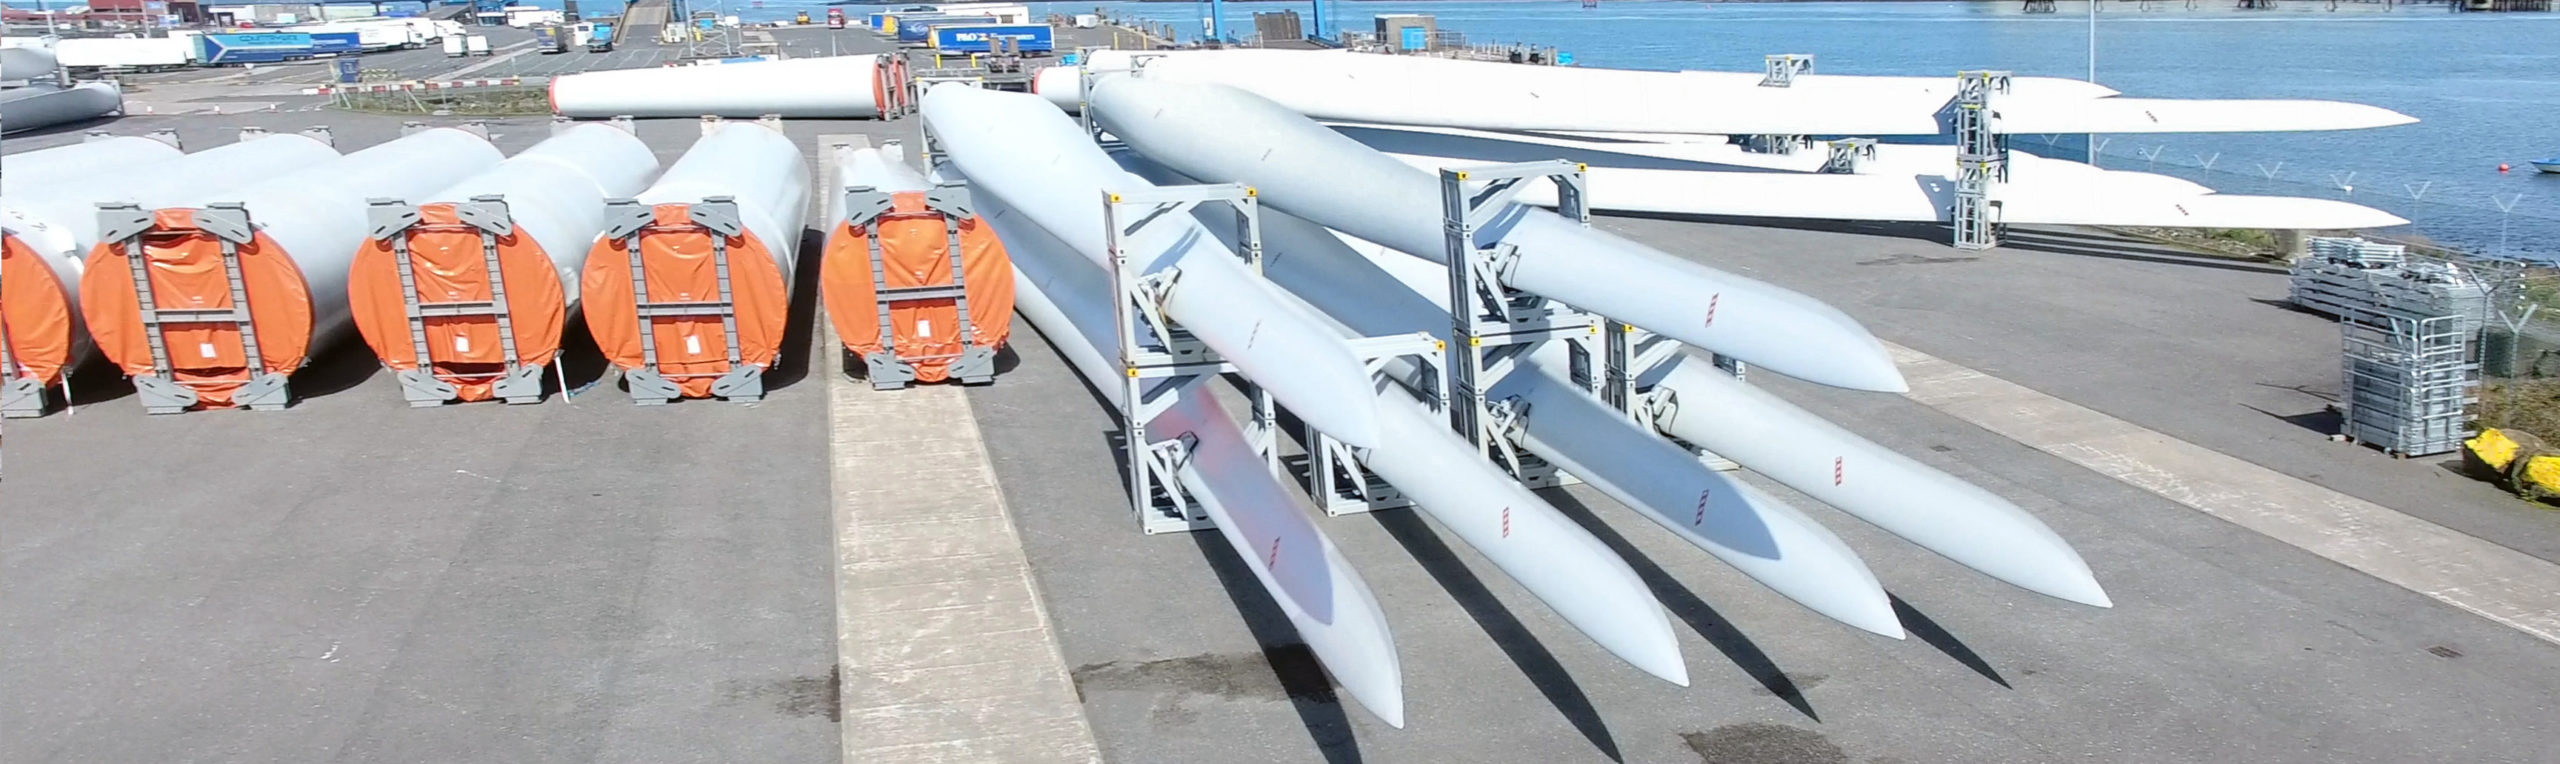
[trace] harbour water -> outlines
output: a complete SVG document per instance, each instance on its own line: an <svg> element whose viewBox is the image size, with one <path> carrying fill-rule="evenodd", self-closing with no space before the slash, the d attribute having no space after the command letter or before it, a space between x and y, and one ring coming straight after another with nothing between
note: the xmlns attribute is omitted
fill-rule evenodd
<svg viewBox="0 0 2560 764"><path fill-rule="evenodd" d="M2179 175L2226 192L2346 198L2411 218L2411 233L2477 252L2560 258L2560 175L2538 175L2528 163L2560 152L2560 13L2454 14L2441 5L2397 6L2291 2L2274 11L2238 11L2228 1L2167 2L2105 4L2096 21L2096 80L2131 96L2334 99L2385 106L2420 118L2419 125L2339 133L2097 136L2101 165ZM1378 13L1433 13L1441 30L1463 32L1471 42L1524 42L1569 51L1582 66L1757 71L1765 53L1813 53L1820 73L1952 76L1959 69L2007 69L2022 75L2086 78L2091 60L2087 4L2064 2L2054 14L2025 14L2017 2L1884 2L1714 3L1608 0L1588 10L1574 0L1517 0L1502 2L1337 2L1330 29L1362 31ZM1198 37L1206 3L1031 3L1035 13L1074 14L1099 8L1117 17L1172 23L1183 35ZM1252 2L1225 6L1230 35L1250 34L1252 13L1311 9L1308 3ZM770 0L759 7L733 1L728 11L756 20L824 7L816 0ZM2022 147L2074 159L2088 151L2083 136L2021 136Z"/></svg>

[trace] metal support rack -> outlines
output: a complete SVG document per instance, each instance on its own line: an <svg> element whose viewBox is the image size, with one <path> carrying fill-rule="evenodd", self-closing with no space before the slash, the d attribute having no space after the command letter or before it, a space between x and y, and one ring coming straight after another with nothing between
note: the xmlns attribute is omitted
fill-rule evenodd
<svg viewBox="0 0 2560 764"><path fill-rule="evenodd" d="M1188 442L1179 438L1148 443L1144 430L1146 423L1165 411L1180 391L1237 370L1162 313L1163 298L1180 280L1177 269L1142 275L1132 270L1123 242L1156 224L1187 218L1202 204L1219 204L1235 209L1239 255L1258 276L1261 270L1259 200L1251 188L1236 184L1211 184L1103 192L1106 251L1110 260L1118 360L1124 372L1120 414L1124 429L1123 447L1133 512L1145 534L1202 530L1213 524L1180 487L1175 474L1187 456ZM1276 476L1283 472L1277 448L1278 407L1266 390L1246 380L1251 409L1245 435ZM1353 350L1375 370L1389 359L1410 355L1430 367L1441 344L1428 334L1352 339ZM1312 433L1308 441L1310 452L1339 451L1348 457L1348 449L1328 449L1320 433Z"/></svg>
<svg viewBox="0 0 2560 764"><path fill-rule="evenodd" d="M1819 172L1827 174L1856 174L1868 162L1874 161L1877 157L1877 141L1872 138L1844 138L1830 141L1828 145L1828 157Z"/></svg>
<svg viewBox="0 0 2560 764"><path fill-rule="evenodd" d="M415 367L395 374L408 405L419 408L440 406L459 397L457 386L437 376L426 336L430 318L488 316L494 319L503 363L493 385L494 396L510 404L533 404L542 401L544 367L526 364L519 355L505 279L498 252L498 240L514 232L511 211L502 196L486 195L453 205L457 224L425 224L419 207L399 200L369 199L370 238L384 243L392 251L400 281L404 311ZM491 295L489 300L430 302L419 291L407 234L412 229L476 232L480 243Z"/></svg>
<svg viewBox="0 0 2560 764"><path fill-rule="evenodd" d="M733 197L713 196L688 205L687 223L668 226L656 224L654 207L632 199L607 200L605 238L622 240L629 255L629 272L643 356L642 367L623 372L633 402L644 405L664 404L682 396L675 379L690 377L717 377L711 387L712 395L738 403L761 400L763 367L742 363L728 241L746 235ZM690 228L712 232L711 243L718 290L714 301L654 301L649 297L640 239L645 232ZM659 369L655 318L681 316L719 316L728 369L716 374L668 374Z"/></svg>
<svg viewBox="0 0 2560 764"><path fill-rule="evenodd" d="M946 182L926 191L923 212L903 213L892 211L893 195L867 186L848 188L844 202L848 227L866 231L867 254L877 312L881 350L862 356L874 389L901 389L916 378L913 362L931 359L950 358L950 375L965 385L991 383L995 373L996 350L979 342L968 295L960 232L961 222L975 215L966 185ZM877 224L883 220L937 215L944 222L949 280L948 285L894 288L886 284L886 267ZM957 309L961 350L951 356L899 357L890 314L894 304L942 299L953 299Z"/></svg>
<svg viewBox="0 0 2560 764"><path fill-rule="evenodd" d="M1627 412L1642 428L1698 456L1700 462L1711 469L1725 471L1739 469L1738 464L1673 435L1662 423L1677 414L1681 404L1675 392L1667 388L1640 385L1633 390L1635 397ZM1638 350L1629 367L1636 370L1651 369L1685 349L1685 344L1638 329L1633 332L1632 343ZM1709 353L1709 357L1716 368L1741 380L1747 377L1747 364L1729 356Z"/></svg>
<svg viewBox="0 0 2560 764"><path fill-rule="evenodd" d="M1104 131L1094 119L1090 99L1095 84L1101 75L1112 73L1123 72L1136 76L1142 73L1145 67L1154 60L1163 58L1164 54L1135 54L1131 56L1125 69L1094 69L1092 53L1098 50L1109 50L1109 48L1088 47L1079 49L1077 55L1078 81L1078 117L1081 125L1089 136L1094 137L1099 145L1107 150L1118 146L1120 142L1102 140Z"/></svg>
<svg viewBox="0 0 2560 764"><path fill-rule="evenodd" d="M1778 155L1790 155L1800 149L1809 148L1812 142L1810 136L1782 134L1749 134L1731 137L1730 141L1740 146L1745 152Z"/></svg>
<svg viewBox="0 0 2560 764"><path fill-rule="evenodd" d="M2011 91L2011 74L2006 71L1969 70L1959 73L1958 91L1951 104L1959 171L1953 215L1952 246L1962 250L1984 250L1997 246L2000 238L1999 203L1991 198L1994 186L2009 180L2009 149L2007 135L1998 132L1996 98Z"/></svg>
<svg viewBox="0 0 2560 764"><path fill-rule="evenodd" d="M1764 56L1764 78L1758 85L1765 87L1791 87L1795 75L1814 73L1815 56L1808 54L1771 54Z"/></svg>
<svg viewBox="0 0 2560 764"><path fill-rule="evenodd" d="M1513 266L1517 251L1507 244L1480 245L1477 232L1517 208L1512 202L1526 181L1544 178L1555 184L1560 214L1588 225L1586 166L1562 160L1537 162L1443 169L1440 174L1452 325L1445 360L1449 423L1458 434L1526 485L1539 489L1577 481L1517 447L1520 412L1514 402L1488 400L1487 391L1519 358L1550 339L1565 342L1572 353L1573 378L1618 411L1627 412L1634 398L1629 370L1632 327L1568 305L1504 286L1501 276Z"/></svg>
<svg viewBox="0 0 2560 764"><path fill-rule="evenodd" d="M258 411L282 410L291 402L287 376L266 370L246 287L239 248L252 242L256 233L248 210L238 203L214 203L192 213L194 229L218 240L231 303L228 308L182 309L159 307L154 295L144 241L156 224L152 212L130 203L103 203L98 206L100 241L121 249L137 299L142 324L152 360L152 371L132 378L138 397L151 415L181 413L201 400L191 386L204 383L177 380L165 333L167 326L189 324L232 324L236 329L242 348L245 383L231 396L235 406Z"/></svg>

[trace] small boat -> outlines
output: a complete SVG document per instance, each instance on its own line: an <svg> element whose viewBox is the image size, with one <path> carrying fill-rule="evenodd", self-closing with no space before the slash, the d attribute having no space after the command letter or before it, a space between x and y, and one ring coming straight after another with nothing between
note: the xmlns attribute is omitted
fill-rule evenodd
<svg viewBox="0 0 2560 764"><path fill-rule="evenodd" d="M2542 173L2560 174L2560 156L2549 159L2529 161L2529 163Z"/></svg>

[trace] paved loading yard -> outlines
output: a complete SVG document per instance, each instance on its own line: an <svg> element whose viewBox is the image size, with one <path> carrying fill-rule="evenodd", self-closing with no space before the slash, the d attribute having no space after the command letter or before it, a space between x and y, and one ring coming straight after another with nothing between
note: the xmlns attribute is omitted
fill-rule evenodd
<svg viewBox="0 0 2560 764"><path fill-rule="evenodd" d="M1117 486L1079 476L1112 471L1108 419L1044 346L1024 344L1022 368L975 400L987 439L1026 536L1099 739L1112 758L1131 761L1275 760L1682 761L2435 761L2545 761L2560 731L2547 710L2560 694L2560 648L2063 461L1903 397L1818 389L1763 373L1754 380L1875 439L2019 502L2079 546L2119 605L2103 612L2040 598L1976 575L1825 508L1812 511L1862 553L1899 601L1913 638L1903 644L1849 630L1782 600L1586 488L1549 495L1628 556L1682 626L1694 687L1682 689L1646 677L1606 655L1479 559L1407 512L1325 522L1382 599L1406 662L1409 726L1399 732L1332 700L1286 626L1213 538L1141 538L1123 516ZM2549 557L2560 516L2512 502L2426 462L2394 462L2244 407L2294 414L2318 409L2315 393L2334 367L2334 327L2257 301L2282 297L2281 275L2011 248L1976 256L1887 236L1610 218L1601 227L1813 293L1852 312L1884 336L2196 442Z"/></svg>
<svg viewBox="0 0 2560 764"><path fill-rule="evenodd" d="M1334 701L1286 625L1212 535L1141 537L1125 517L1102 406L1029 331L1001 383L967 394L1097 740L1113 761L1415 760L1534 761L2432 760L2543 761L2559 738L2560 648L2025 446L1908 398L1815 389L1763 374L1754 379L1881 442L2018 501L2080 547L2118 601L2114 611L2083 609L2007 588L1819 508L1906 605L1907 643L1855 633L1778 599L1593 493L1572 489L1556 502L1626 552L1682 626L1695 686L1674 688L1622 666L1409 511L1324 522L1382 599L1404 655L1410 726L1396 731ZM634 408L607 385L572 403L409 411L367 359L343 352L312 376L324 391L289 412L147 418L90 372L91 404L75 416L14 423L0 521L1 759L815 761L836 758L824 377L787 370L767 403ZM2549 560L2560 554L2560 515L2521 506L2428 461L2397 462L2327 441L2284 418L2316 411L2334 382L2334 328L2278 307L2280 276L2150 259L2136 248L2050 236L1979 256L1890 235L1607 218L1600 226L1829 299L1895 342ZM239 123L286 129L326 120L349 149L389 138L397 119L290 113L125 120L119 133L176 125L197 145L217 145ZM914 123L810 123L790 128L806 147L826 132L904 136ZM680 153L694 127L672 120L641 127L665 161ZM539 120L505 120L495 127L510 152L541 138ZM596 376L592 348L573 352L573 378Z"/></svg>

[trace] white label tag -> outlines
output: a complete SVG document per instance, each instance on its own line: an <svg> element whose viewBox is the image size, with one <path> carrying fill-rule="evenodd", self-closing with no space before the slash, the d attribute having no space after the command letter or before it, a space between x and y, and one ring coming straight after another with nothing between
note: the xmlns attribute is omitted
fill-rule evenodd
<svg viewBox="0 0 2560 764"><path fill-rule="evenodd" d="M917 324L919 337L932 337L932 322L928 319L920 319Z"/></svg>
<svg viewBox="0 0 2560 764"><path fill-rule="evenodd" d="M466 353L470 352L469 338L465 335L455 335L453 343L455 352L460 353Z"/></svg>
<svg viewBox="0 0 2560 764"><path fill-rule="evenodd" d="M698 336L688 335L685 338L687 353L692 354L699 354L703 352Z"/></svg>
<svg viewBox="0 0 2560 764"><path fill-rule="evenodd" d="M211 343L200 343L199 348L201 357L207 359L212 359L217 357L217 352L215 346Z"/></svg>

